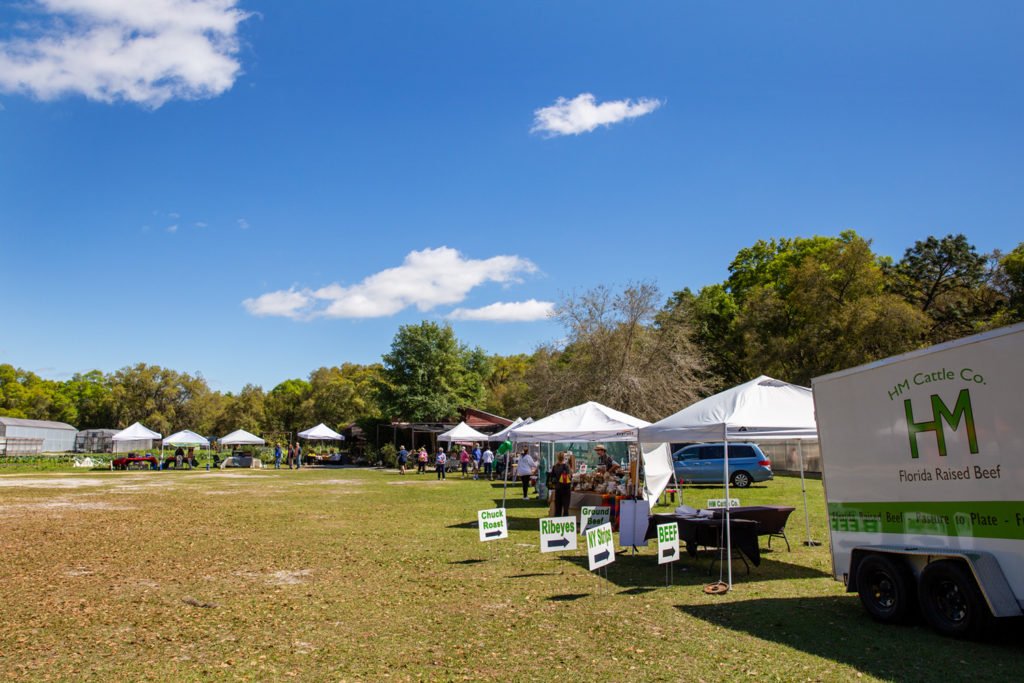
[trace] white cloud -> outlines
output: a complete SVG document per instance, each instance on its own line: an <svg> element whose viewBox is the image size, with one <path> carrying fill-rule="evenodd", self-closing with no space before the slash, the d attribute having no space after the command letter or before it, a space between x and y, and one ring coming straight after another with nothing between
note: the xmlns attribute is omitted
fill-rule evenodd
<svg viewBox="0 0 1024 683"><path fill-rule="evenodd" d="M231 88L242 69L238 61L238 25L252 15L236 8L238 0L36 0L24 6L34 15L27 21L13 23L20 35L0 41L0 92L29 94L46 101L70 94L80 94L90 99L103 102L127 101L157 108L172 99L197 99L217 96Z"/></svg>
<svg viewBox="0 0 1024 683"><path fill-rule="evenodd" d="M534 110L534 124L530 131L544 133L549 137L579 134L592 131L599 126L609 126L627 119L639 117L651 113L664 103L656 99L641 98L634 104L630 99L611 101L596 104L594 94L583 93L570 100L559 97L553 105Z"/></svg>
<svg viewBox="0 0 1024 683"><path fill-rule="evenodd" d="M243 230L246 230L250 228L250 224L247 219L243 218L238 218L237 223L238 227Z"/></svg>
<svg viewBox="0 0 1024 683"><path fill-rule="evenodd" d="M194 223L194 226L198 228L204 228L209 227L207 223L202 221L198 221Z"/></svg>
<svg viewBox="0 0 1024 683"><path fill-rule="evenodd" d="M178 224L174 224L167 227L166 231L170 233L176 233L178 229Z"/></svg>
<svg viewBox="0 0 1024 683"><path fill-rule="evenodd" d="M411 306L426 312L438 306L456 304L464 300L471 290L488 282L511 283L520 281L520 275L536 272L537 268L531 261L517 256L503 255L481 260L466 258L454 248L442 247L410 252L401 265L370 275L357 284L346 286L335 283L317 289L281 290L243 301L244 306L252 315L265 316L273 315L301 319L322 317L335 318L368 318L391 316Z"/></svg>
<svg viewBox="0 0 1024 683"><path fill-rule="evenodd" d="M243 301L243 305L250 314L261 317L268 316L276 316L297 319L306 317L308 308L312 302L312 298L306 293L290 289L268 293L254 299L247 299Z"/></svg>
<svg viewBox="0 0 1024 683"><path fill-rule="evenodd" d="M554 310L554 303L531 299L523 302L497 302L480 308L472 309L458 308L452 311L447 317L454 320L503 322L528 322L550 318Z"/></svg>

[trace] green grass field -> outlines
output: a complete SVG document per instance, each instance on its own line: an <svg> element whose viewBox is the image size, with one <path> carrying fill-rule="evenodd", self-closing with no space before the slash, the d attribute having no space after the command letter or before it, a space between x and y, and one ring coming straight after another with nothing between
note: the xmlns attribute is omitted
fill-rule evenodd
<svg viewBox="0 0 1024 683"><path fill-rule="evenodd" d="M782 503L798 506L788 525L792 553L776 543L749 576L737 565L734 591L722 597L703 594L710 554L678 563L675 584L668 588L652 548L619 556L604 579L587 572L585 550L555 555L538 553L537 521L547 508L522 501L510 487L510 539L480 544L475 511L501 503L501 488L486 482L353 469L306 469L301 471L153 472L20 472L0 475L0 577L0 678L15 680L421 680L781 680L1017 680L1024 660L1019 624L1008 626L992 645L939 638L924 627L885 627L874 624L831 575L821 482L808 481L813 536L826 545L806 549L799 480L785 477L738 493L743 504ZM698 507L722 491L711 488L687 488L686 501Z"/></svg>

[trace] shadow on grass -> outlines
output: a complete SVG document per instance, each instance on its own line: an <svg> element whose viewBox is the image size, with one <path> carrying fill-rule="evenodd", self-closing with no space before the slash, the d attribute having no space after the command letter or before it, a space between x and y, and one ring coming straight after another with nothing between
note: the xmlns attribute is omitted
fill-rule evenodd
<svg viewBox="0 0 1024 683"><path fill-rule="evenodd" d="M607 580L614 585L631 589L638 587L663 588L665 584L665 565L657 565L655 556L649 553L631 555L626 552L617 552L615 562L607 566ZM752 568L749 576L742 570L742 563L734 560L733 569L734 584L741 584L747 581L765 581L818 578L827 578L831 574L812 568L778 561L762 557L761 566ZM708 570L715 551L703 551L695 558L686 555L674 565L675 578L674 585L687 585L700 586L717 577L719 567L716 563L712 572ZM584 556L559 555L560 560L571 563L584 570L588 570L588 558Z"/></svg>
<svg viewBox="0 0 1024 683"><path fill-rule="evenodd" d="M536 572L532 573L528 573L512 575L507 578L515 579L535 577L542 576L557 576L560 574L556 572Z"/></svg>
<svg viewBox="0 0 1024 683"><path fill-rule="evenodd" d="M479 559L467 559L465 560L451 561L447 564L454 565L470 565L484 562L487 560Z"/></svg>
<svg viewBox="0 0 1024 683"><path fill-rule="evenodd" d="M554 595L547 598L548 601L557 602L568 602L591 596L589 593L581 593L579 594L570 594Z"/></svg>
<svg viewBox="0 0 1024 683"><path fill-rule="evenodd" d="M511 531L539 531L539 520L536 518L525 518L507 517L507 528ZM452 529L478 529L478 520L474 520L461 523L448 525L447 528Z"/></svg>
<svg viewBox="0 0 1024 683"><path fill-rule="evenodd" d="M984 680L1019 680L1024 624L1021 620L997 620L997 627L984 642L959 641L942 637L923 626L895 626L878 624L869 618L854 595L820 597L769 598L708 604L675 605L678 610L712 625L746 634L833 661L885 680L899 680L940 678Z"/></svg>

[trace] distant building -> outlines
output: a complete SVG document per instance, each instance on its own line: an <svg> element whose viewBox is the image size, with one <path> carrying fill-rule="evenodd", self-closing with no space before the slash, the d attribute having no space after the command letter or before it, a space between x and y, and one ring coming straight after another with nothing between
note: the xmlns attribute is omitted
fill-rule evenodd
<svg viewBox="0 0 1024 683"><path fill-rule="evenodd" d="M90 429L80 431L77 433L75 452L94 453L109 453L113 452L113 447L112 436L120 431L116 429Z"/></svg>
<svg viewBox="0 0 1024 683"><path fill-rule="evenodd" d="M74 450L78 431L75 427L61 422L46 421L7 417L0 417L0 454L9 455L32 454L47 452L66 452Z"/></svg>

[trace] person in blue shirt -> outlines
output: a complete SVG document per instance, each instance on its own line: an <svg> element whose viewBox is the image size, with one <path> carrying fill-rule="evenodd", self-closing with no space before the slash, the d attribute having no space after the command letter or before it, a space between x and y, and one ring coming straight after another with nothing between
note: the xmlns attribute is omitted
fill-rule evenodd
<svg viewBox="0 0 1024 683"><path fill-rule="evenodd" d="M406 473L406 465L408 458L409 454L404 445L401 445L398 454L398 464L401 476Z"/></svg>
<svg viewBox="0 0 1024 683"><path fill-rule="evenodd" d="M280 444L276 443L275 445L274 458L275 469L281 469L282 450Z"/></svg>

